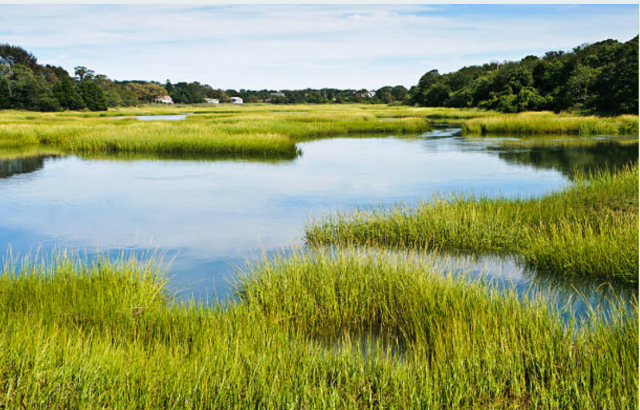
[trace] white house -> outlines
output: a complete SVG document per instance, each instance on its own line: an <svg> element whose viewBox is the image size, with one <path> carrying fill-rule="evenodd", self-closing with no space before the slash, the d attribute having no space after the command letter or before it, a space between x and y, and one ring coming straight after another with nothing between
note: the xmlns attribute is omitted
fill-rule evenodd
<svg viewBox="0 0 640 410"><path fill-rule="evenodd" d="M284 97L286 96L284 92L278 91L280 92L271 92L270 95L274 97Z"/></svg>
<svg viewBox="0 0 640 410"><path fill-rule="evenodd" d="M230 97L230 102L234 104L243 104L243 99L239 97Z"/></svg>
<svg viewBox="0 0 640 410"><path fill-rule="evenodd" d="M166 96L158 96L155 100L156 103L173 104L173 100L172 99L169 95L164 95Z"/></svg>
<svg viewBox="0 0 640 410"><path fill-rule="evenodd" d="M209 98L204 98L205 102L209 104L219 104L219 99Z"/></svg>

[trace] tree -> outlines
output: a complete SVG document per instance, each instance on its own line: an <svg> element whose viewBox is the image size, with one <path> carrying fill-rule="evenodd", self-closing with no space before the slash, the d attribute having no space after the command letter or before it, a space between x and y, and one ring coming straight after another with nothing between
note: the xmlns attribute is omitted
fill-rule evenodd
<svg viewBox="0 0 640 410"><path fill-rule="evenodd" d="M97 83L93 81L85 81L80 84L80 89L82 97L85 103L87 108L92 111L106 111L108 108L108 103L106 98L103 92Z"/></svg>
<svg viewBox="0 0 640 410"><path fill-rule="evenodd" d="M157 97L165 96L166 95L170 95L165 88L159 84L150 82L133 82L133 81L125 83L125 89L138 99L138 101L150 103L155 101Z"/></svg>
<svg viewBox="0 0 640 410"><path fill-rule="evenodd" d="M51 112L62 111L63 109L60 104L58 100L51 96L47 95L40 98L38 103L38 107L40 111L47 112Z"/></svg>
<svg viewBox="0 0 640 410"><path fill-rule="evenodd" d="M95 72L83 66L78 66L74 68L75 74L81 82L85 80L93 80L95 76Z"/></svg>
<svg viewBox="0 0 640 410"><path fill-rule="evenodd" d="M393 97L394 101L404 101L407 97L408 91L405 86L399 85L397 86L396 86L391 89L391 93Z"/></svg>
<svg viewBox="0 0 640 410"><path fill-rule="evenodd" d="M6 109L11 108L11 95L9 87L10 87L9 81L3 78L0 78L0 109Z"/></svg>
<svg viewBox="0 0 640 410"><path fill-rule="evenodd" d="M5 64L9 66L13 66L17 64L23 65L34 71L38 68L37 59L34 55L28 52L20 47L8 44L0 44L0 63Z"/></svg>
<svg viewBox="0 0 640 410"><path fill-rule="evenodd" d="M431 70L422 76L418 84L409 91L410 103L427 106L478 107L506 112L519 112L527 110L569 110L586 113L610 114L637 113L638 107L638 36L624 44L614 40L605 40L597 43L580 45L571 52L554 51L548 52L541 58L529 56L515 62L492 63L481 66L464 67L456 72L441 75L437 70Z"/></svg>
<svg viewBox="0 0 640 410"><path fill-rule="evenodd" d="M43 86L38 80L29 67L21 64L14 64L11 68L11 72L9 76L10 82L9 89L11 96L11 102L12 108L32 110L39 110L38 102Z"/></svg>
<svg viewBox="0 0 640 410"><path fill-rule="evenodd" d="M85 103L81 95L77 90L69 77L65 77L60 81L56 82L53 87L53 95L57 100L62 108L66 109L77 110L85 108Z"/></svg>

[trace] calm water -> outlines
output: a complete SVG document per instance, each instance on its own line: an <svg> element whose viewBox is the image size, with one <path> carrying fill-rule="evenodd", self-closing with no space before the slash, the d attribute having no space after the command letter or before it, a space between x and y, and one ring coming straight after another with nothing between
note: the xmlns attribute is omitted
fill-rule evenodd
<svg viewBox="0 0 640 410"><path fill-rule="evenodd" d="M266 162L251 160L221 160L85 159L77 157L38 157L0 161L0 253L11 247L14 254L24 255L38 248L44 254L55 248L109 251L126 250L136 252L151 249L166 253L165 259L175 258L171 267L172 285L179 294L210 298L214 292L220 297L228 296L235 266L250 258L301 244L305 221L328 212L379 204L412 203L438 192L452 192L516 196L537 196L567 185L575 168L584 169L603 164L610 166L637 159L637 146L606 145L568 149L501 149L489 140L460 138L456 129L442 128L417 137L351 138L324 139L300 144L302 155L296 159ZM525 289L533 284L547 286L549 280L522 270L512 258L491 256L473 257L460 257L471 266L473 272L485 271L489 276ZM555 287L570 289L573 283L551 283Z"/></svg>
<svg viewBox="0 0 640 410"><path fill-rule="evenodd" d="M187 116L192 114L186 113L185 114L169 115L161 115L139 116L135 116L134 118L145 121L155 121L159 120L164 121L174 121L185 120Z"/></svg>

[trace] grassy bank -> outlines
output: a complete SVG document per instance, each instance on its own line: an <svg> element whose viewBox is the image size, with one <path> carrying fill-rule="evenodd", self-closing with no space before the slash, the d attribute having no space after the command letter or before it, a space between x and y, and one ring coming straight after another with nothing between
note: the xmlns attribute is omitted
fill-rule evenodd
<svg viewBox="0 0 640 410"><path fill-rule="evenodd" d="M483 110L353 104L315 105L291 105L249 104L244 106L226 105L164 106L152 105L134 108L115 109L105 112L78 112L40 113L8 110L0 111L0 148L38 145L50 147L70 153L131 153L222 156L229 155L294 157L297 153L296 142L313 138L369 133L399 134L424 132L430 129L429 121L451 121L463 123L463 131L468 134L507 134L518 135L541 134L618 134L638 132L638 119L635 115L610 118L583 117L542 113L529 113L506 115ZM145 122L130 118L135 116L166 115L192 113L185 121Z"/></svg>
<svg viewBox="0 0 640 410"><path fill-rule="evenodd" d="M596 276L638 282L638 168L636 164L618 172L600 172L588 177L579 177L566 189L541 198L527 199L490 198L462 196L434 198L415 207L398 206L390 209L374 209L334 215L313 222L306 230L306 241L315 244L333 243L346 244L353 243L391 246L432 247L481 251L513 251L519 253L527 264L539 270L565 275Z"/></svg>
<svg viewBox="0 0 640 410"><path fill-rule="evenodd" d="M417 133L429 130L430 126L425 118L417 116L406 116L408 110L396 111L397 118L378 117L376 111L364 110L361 106L329 107L298 106L282 108L262 105L261 106L206 108L198 107L148 108L111 111L104 113L80 113L68 112L53 114L28 113L16 111L6 111L0 114L0 147L19 147L34 145L54 147L68 153L114 153L193 154L217 156L229 155L294 157L298 152L296 142L302 139L364 133L383 133L394 134ZM179 114L186 112L196 112L183 121L142 121L128 117L135 115Z"/></svg>
<svg viewBox="0 0 640 410"><path fill-rule="evenodd" d="M550 408L634 408L637 404L638 329L637 305L628 313L616 310L609 320L597 319L580 329L564 327L557 313L539 302L520 301L515 294L497 293L490 285L440 276L430 261L345 250L329 255L321 252L301 253L259 264L243 273L238 288L239 299L225 308L172 301L154 265L131 261L86 261L62 257L45 266L31 263L18 272L6 265L0 285L0 408L68 408L159 409L180 408Z"/></svg>
<svg viewBox="0 0 640 410"><path fill-rule="evenodd" d="M518 114L505 114L488 116L466 120L463 126L463 133L471 135L499 134L522 135L547 134L564 135L568 134L581 135L609 135L638 134L638 116L630 115L625 115L614 117L579 116L569 115L560 115L549 112L526 112Z"/></svg>

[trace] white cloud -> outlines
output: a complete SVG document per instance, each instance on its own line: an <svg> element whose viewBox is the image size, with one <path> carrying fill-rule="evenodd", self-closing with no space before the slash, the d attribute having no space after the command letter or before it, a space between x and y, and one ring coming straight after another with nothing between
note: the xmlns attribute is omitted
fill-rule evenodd
<svg viewBox="0 0 640 410"><path fill-rule="evenodd" d="M582 43L608 38L629 39L638 33L637 13L629 13L629 6L593 8L541 6L541 12L530 13L530 9L505 8L507 15L476 7L472 9L462 6L222 6L205 7L183 6L4 6L0 7L0 41L21 45L34 52L42 62L61 65L70 70L76 65L85 65L116 79L197 80L222 88L377 87L388 84L415 84L422 73L431 68L450 71L467 64L521 57L532 52L538 54L551 49L567 49Z"/></svg>

